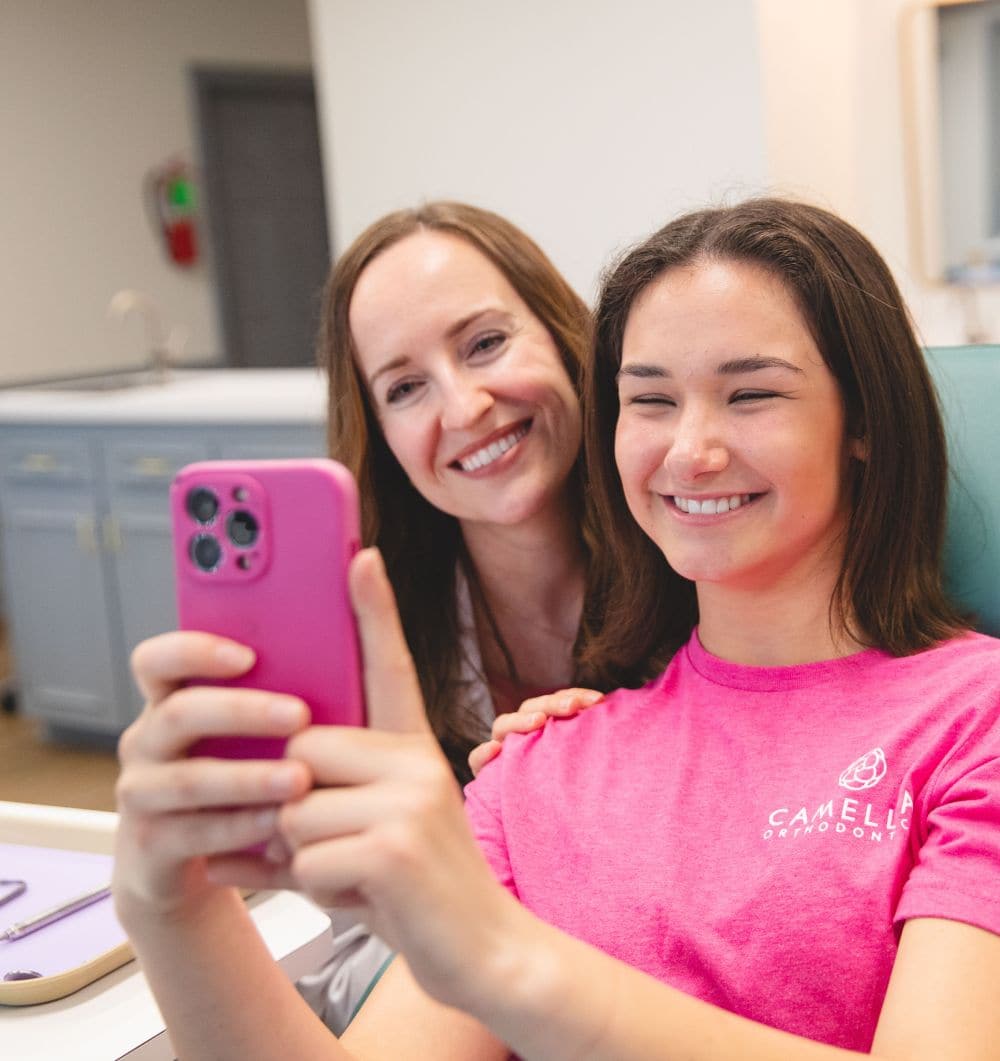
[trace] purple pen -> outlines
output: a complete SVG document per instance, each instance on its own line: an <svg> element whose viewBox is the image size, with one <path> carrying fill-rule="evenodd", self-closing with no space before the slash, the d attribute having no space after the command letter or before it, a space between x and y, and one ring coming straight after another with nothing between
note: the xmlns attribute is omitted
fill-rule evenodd
<svg viewBox="0 0 1000 1061"><path fill-rule="evenodd" d="M43 928L111 895L111 889L108 884L80 895L56 905L30 918L13 924L0 934L0 941L14 941Z"/></svg>

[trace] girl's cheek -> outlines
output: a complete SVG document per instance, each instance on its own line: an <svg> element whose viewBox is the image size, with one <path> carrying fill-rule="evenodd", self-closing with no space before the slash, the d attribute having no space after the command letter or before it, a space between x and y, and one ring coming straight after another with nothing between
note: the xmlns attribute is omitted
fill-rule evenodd
<svg viewBox="0 0 1000 1061"><path fill-rule="evenodd" d="M615 437L615 460L623 479L646 479L661 466L666 454L666 443L642 425L619 422Z"/></svg>

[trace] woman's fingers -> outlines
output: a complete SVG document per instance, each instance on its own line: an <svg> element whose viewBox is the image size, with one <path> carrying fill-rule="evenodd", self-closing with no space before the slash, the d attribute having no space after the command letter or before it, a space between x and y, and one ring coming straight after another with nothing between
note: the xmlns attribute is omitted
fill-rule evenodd
<svg viewBox="0 0 1000 1061"><path fill-rule="evenodd" d="M505 738L512 733L527 733L542 727L549 717L569 717L599 702L604 697L601 692L589 689L573 688L528 699L521 704L517 711L497 715L491 730L491 739L475 747L469 755L468 760L473 776L477 776L480 770L498 754Z"/></svg>
<svg viewBox="0 0 1000 1061"><path fill-rule="evenodd" d="M164 762L172 760L185 753L192 743L204 737L225 735L236 736L287 737L309 725L310 715L304 702L294 697L261 691L230 687L190 686L173 692L166 699L147 708L138 721L123 734L119 746L119 755L124 763L138 759Z"/></svg>
<svg viewBox="0 0 1000 1061"><path fill-rule="evenodd" d="M498 716L494 725L494 736L496 736L496 725L501 722L501 728L509 723L501 721L518 714L531 716L539 714L549 717L569 717L601 701L605 695L597 690L578 688L571 688L553 693L531 698L523 702L516 712ZM513 728L509 731L522 731Z"/></svg>
<svg viewBox="0 0 1000 1061"><path fill-rule="evenodd" d="M473 748L468 757L468 761L473 777L477 776L481 769L498 754L502 746L500 740L489 740Z"/></svg>
<svg viewBox="0 0 1000 1061"><path fill-rule="evenodd" d="M246 673L256 660L252 648L202 632L176 631L145 640L134 648L131 658L132 670L139 689L150 702L156 703L180 686L193 678L214 679L234 678Z"/></svg>
<svg viewBox="0 0 1000 1061"><path fill-rule="evenodd" d="M364 549L355 556L348 574L353 607L357 617L364 665L365 688L369 725L375 729L397 732L429 732L417 675L403 633L394 596L377 549Z"/></svg>

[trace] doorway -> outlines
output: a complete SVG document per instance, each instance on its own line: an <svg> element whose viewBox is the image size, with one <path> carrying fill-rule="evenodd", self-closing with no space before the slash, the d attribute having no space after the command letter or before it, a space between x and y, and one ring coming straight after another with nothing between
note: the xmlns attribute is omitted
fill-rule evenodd
<svg viewBox="0 0 1000 1061"><path fill-rule="evenodd" d="M225 363L239 368L313 365L321 292L331 262L313 79L309 72L196 67L192 73L201 146L202 184L210 238L210 256L215 278Z"/></svg>

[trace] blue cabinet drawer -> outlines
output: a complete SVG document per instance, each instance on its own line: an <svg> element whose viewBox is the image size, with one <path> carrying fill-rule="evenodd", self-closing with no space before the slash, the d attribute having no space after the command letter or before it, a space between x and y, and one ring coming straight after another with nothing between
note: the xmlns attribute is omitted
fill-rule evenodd
<svg viewBox="0 0 1000 1061"><path fill-rule="evenodd" d="M95 461L86 436L41 434L35 435L18 433L0 439L0 477L9 482L29 484L43 484L90 483L95 477Z"/></svg>
<svg viewBox="0 0 1000 1061"><path fill-rule="evenodd" d="M133 439L107 442L105 446L105 458L109 484L113 491L123 489L127 490L168 487L178 470L185 465L192 462L207 459L209 452L207 444L201 439L184 440Z"/></svg>

